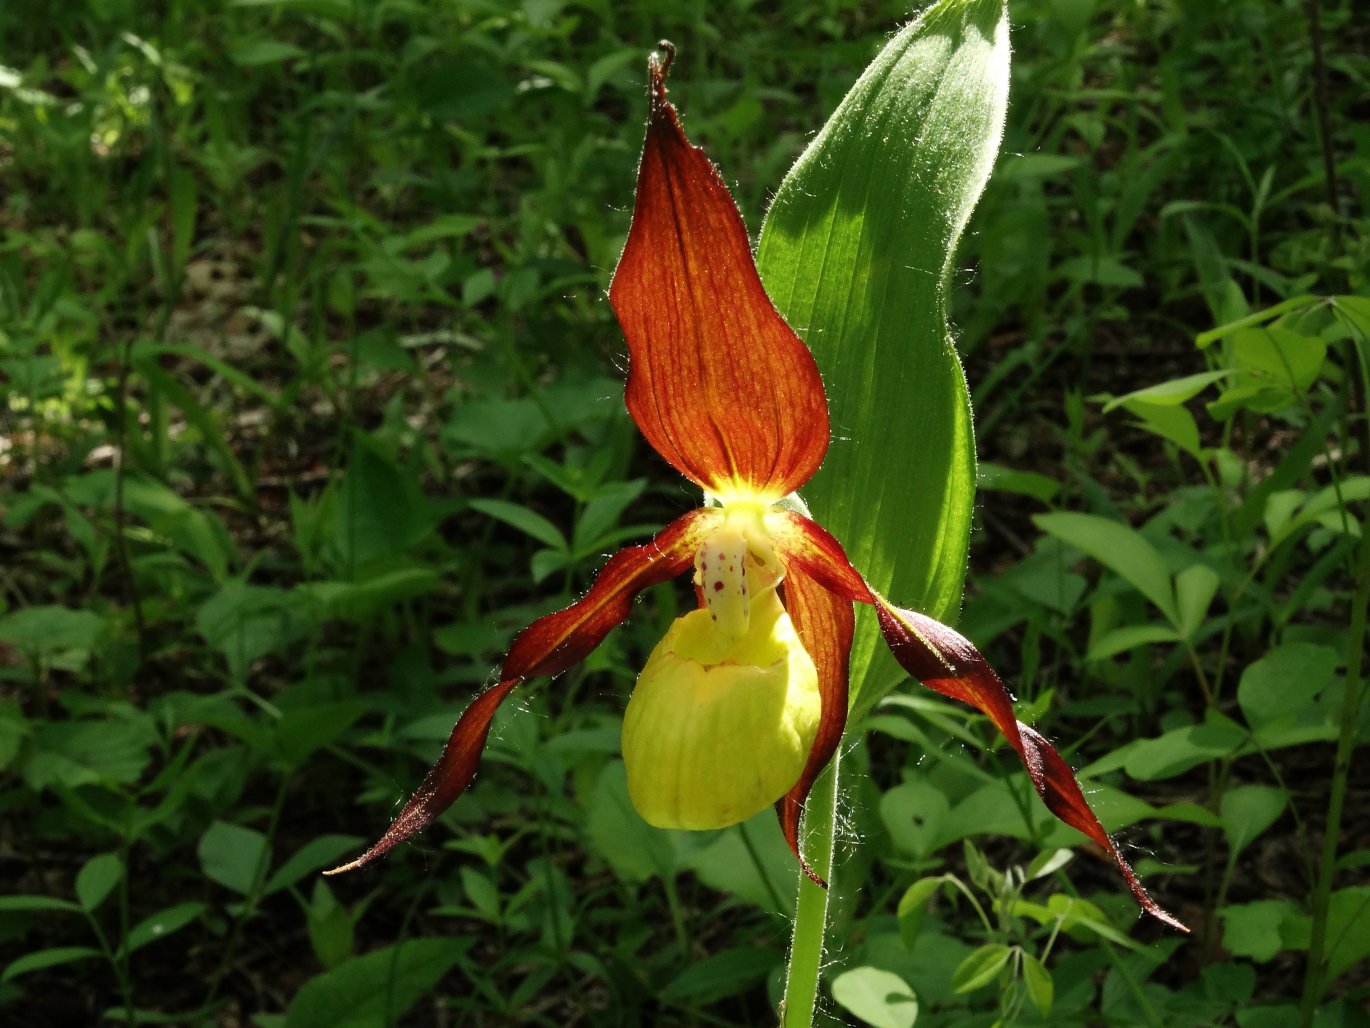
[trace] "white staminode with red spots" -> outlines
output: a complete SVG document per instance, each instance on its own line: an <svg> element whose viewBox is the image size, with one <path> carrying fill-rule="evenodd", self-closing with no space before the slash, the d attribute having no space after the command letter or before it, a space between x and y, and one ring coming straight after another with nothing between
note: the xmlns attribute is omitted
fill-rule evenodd
<svg viewBox="0 0 1370 1028"><path fill-rule="evenodd" d="M758 579L757 592L774 589L784 573L765 525L766 504L743 499L724 505L724 519L721 525L707 537L696 554L694 583L699 589L712 620L721 634L734 639L746 634L749 621L752 586L749 579Z"/></svg>

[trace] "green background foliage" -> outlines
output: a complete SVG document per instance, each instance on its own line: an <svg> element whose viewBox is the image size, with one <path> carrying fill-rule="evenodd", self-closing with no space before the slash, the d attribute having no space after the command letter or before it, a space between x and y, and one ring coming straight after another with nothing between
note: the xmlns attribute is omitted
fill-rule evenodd
<svg viewBox="0 0 1370 1028"><path fill-rule="evenodd" d="M621 405L622 344L603 294L627 225L644 115L643 58L658 37L679 44L671 95L732 186L753 232L790 166L909 11L897 4L743 5L286 0L209 6L173 2L0 6L0 864L0 1018L38 1024L773 1023L796 873L771 817L703 836L652 831L630 811L618 755L618 721L636 666L690 595L661 586L582 668L527 690L498 720L476 787L433 829L365 876L319 878L384 825L518 628L581 592L604 555L699 501L640 443ZM1001 156L949 271L945 298L974 406L980 465L962 629L983 648L1017 694L1019 716L1058 742L1157 897L1195 929L1185 940L1140 922L1114 874L1043 810L982 719L908 685L890 692L852 729L838 843L841 882L819 1016L853 1024L1214 1024L1365 1024L1368 905L1361 661L1370 575L1361 529L1369 487L1364 360L1370 323L1366 29L1354 3L1010 1L1014 62ZM861 553L857 495L819 478L843 540ZM894 442L837 406L835 452ZM761 257L773 278L787 206L771 214Z"/></svg>

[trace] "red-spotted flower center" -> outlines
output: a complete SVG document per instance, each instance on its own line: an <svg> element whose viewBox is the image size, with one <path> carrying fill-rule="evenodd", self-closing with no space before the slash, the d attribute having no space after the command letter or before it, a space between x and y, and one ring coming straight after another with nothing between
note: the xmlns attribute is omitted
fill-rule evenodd
<svg viewBox="0 0 1370 1028"><path fill-rule="evenodd" d="M765 506L754 502L743 502L726 505L723 523L702 544L695 558L695 584L700 590L711 620L721 638L734 641L746 634L749 624L752 594L774 590L783 577L783 570L765 526Z"/></svg>

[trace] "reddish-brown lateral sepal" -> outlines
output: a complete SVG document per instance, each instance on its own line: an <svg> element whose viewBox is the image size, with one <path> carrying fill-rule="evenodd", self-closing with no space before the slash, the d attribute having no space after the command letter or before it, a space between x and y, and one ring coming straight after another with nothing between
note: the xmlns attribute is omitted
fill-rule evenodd
<svg viewBox="0 0 1370 1028"><path fill-rule="evenodd" d="M693 482L715 493L743 487L777 500L809 480L823 459L829 441L827 403L818 369L809 351L775 309L760 280L744 224L724 182L703 151L690 144L666 95L664 66L654 57L650 64L650 111L630 231L611 286L610 297L630 350L625 402L640 430L657 452Z"/></svg>
<svg viewBox="0 0 1370 1028"><path fill-rule="evenodd" d="M459 798L473 779L488 736L491 722L498 708L520 679L507 679L482 692L465 710L456 724L438 760L380 839L358 858L323 873L330 875L340 874L366 867L430 824Z"/></svg>
<svg viewBox="0 0 1370 1028"><path fill-rule="evenodd" d="M1117 846L1089 806L1069 765L1039 733L1016 719L1010 695L974 644L952 629L924 615L893 607L877 597L875 603L883 635L895 657L908 673L936 692L971 705L987 715L1018 753L1034 787L1049 810L1062 821L1082 832L1110 854L1142 909L1169 926L1187 932L1187 928L1150 898Z"/></svg>
<svg viewBox="0 0 1370 1028"><path fill-rule="evenodd" d="M793 511L775 511L768 515L767 528L789 571L799 570L830 592L851 602L874 603L874 595L858 571L854 568L840 543L825 529L809 518Z"/></svg>
<svg viewBox="0 0 1370 1028"><path fill-rule="evenodd" d="M777 801L776 810L784 836L808 877L821 886L827 885L807 864L800 849L799 824L805 801L819 775L829 764L841 741L847 721L848 705L849 660L854 626L852 602L830 592L796 567L790 567L782 587L784 603L804 647L817 668L821 707L819 727L801 776L787 794Z"/></svg>
<svg viewBox="0 0 1370 1028"><path fill-rule="evenodd" d="M694 553L707 530L721 515L717 509L696 509L676 519L647 544L625 548L614 555L599 572L586 596L569 607L535 620L516 637L503 664L500 682L480 694L461 715L435 765L381 838L359 858L326 873L337 874L367 866L433 822L467 789L475 774L496 710L517 684L534 675L558 675L590 653L610 631L628 616L633 599L645 588L670 579L692 566Z"/></svg>
<svg viewBox="0 0 1370 1028"><path fill-rule="evenodd" d="M515 639L501 669L501 679L559 674L588 655L610 631L627 617L633 600L644 588L669 580L693 566L694 555L707 533L723 518L720 508L697 508L676 519L648 543L622 549L607 562L583 599L559 612L544 616L527 627Z"/></svg>

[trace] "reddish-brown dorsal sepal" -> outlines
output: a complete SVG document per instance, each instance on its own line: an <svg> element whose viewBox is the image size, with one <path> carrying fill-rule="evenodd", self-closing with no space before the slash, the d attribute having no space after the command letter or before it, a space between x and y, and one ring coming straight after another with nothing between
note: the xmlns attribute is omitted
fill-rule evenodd
<svg viewBox="0 0 1370 1028"><path fill-rule="evenodd" d="M690 144L666 95L665 74L670 60L651 62L649 117L630 231L610 288L610 298L628 342L629 366L625 402L640 430L657 452L693 482L717 494L742 487L775 500L795 490L819 467L828 446L827 403L817 366L805 345L774 308L761 283L744 224L724 182L703 152Z"/></svg>

